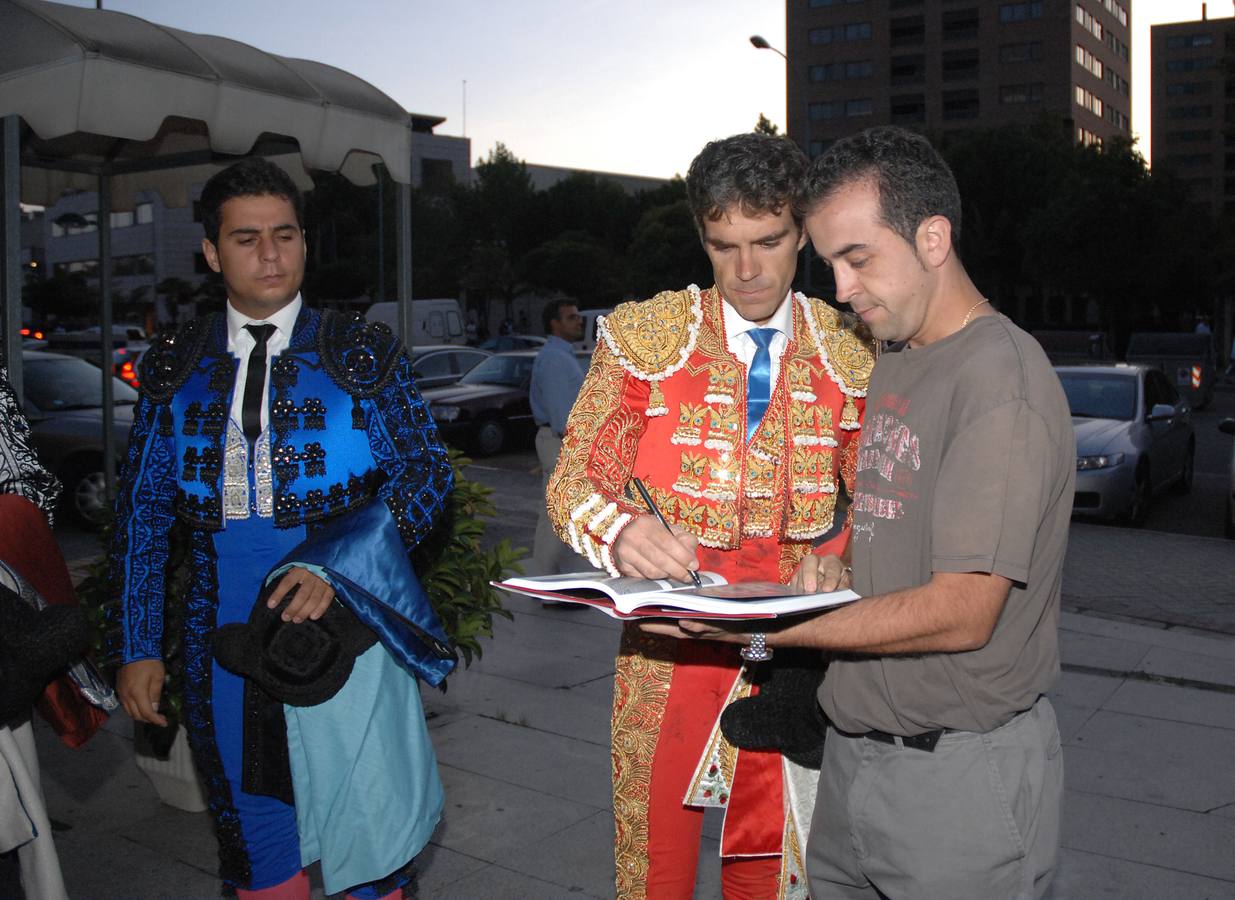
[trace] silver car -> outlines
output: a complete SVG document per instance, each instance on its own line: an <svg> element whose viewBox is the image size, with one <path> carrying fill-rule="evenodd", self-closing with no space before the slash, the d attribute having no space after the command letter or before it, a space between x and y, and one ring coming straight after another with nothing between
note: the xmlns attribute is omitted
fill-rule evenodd
<svg viewBox="0 0 1235 900"><path fill-rule="evenodd" d="M34 446L41 462L59 478L63 487L62 505L76 522L93 527L105 520L109 511L103 471L103 431L102 380L99 368L83 359L62 354L28 351L23 353L23 409L30 423ZM138 392L121 380L113 377L114 431L118 470L126 448Z"/></svg>
<svg viewBox="0 0 1235 900"><path fill-rule="evenodd" d="M1077 472L1073 511L1077 515L1120 520L1137 527L1145 522L1154 492L1173 484L1182 494L1190 490L1193 478L1195 442L1190 408L1160 370L1145 366L1120 364L1107 366L1060 366L1055 369L1065 390L1073 417L1077 446Z"/></svg>

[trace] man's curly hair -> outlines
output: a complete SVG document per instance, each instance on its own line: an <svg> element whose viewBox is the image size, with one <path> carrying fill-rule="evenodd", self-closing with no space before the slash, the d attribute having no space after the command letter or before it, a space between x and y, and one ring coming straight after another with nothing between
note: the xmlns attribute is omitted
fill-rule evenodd
<svg viewBox="0 0 1235 900"><path fill-rule="evenodd" d="M786 137L749 132L709 142L692 162L686 176L687 195L697 226L702 234L705 220L716 221L735 207L745 215L778 214L787 207L791 210L795 223L800 226L805 212L803 182L808 162L801 149Z"/></svg>

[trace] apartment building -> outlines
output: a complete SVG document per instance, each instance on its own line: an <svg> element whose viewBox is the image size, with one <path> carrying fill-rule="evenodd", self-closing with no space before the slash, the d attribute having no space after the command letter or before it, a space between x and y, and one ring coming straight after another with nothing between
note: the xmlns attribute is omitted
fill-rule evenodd
<svg viewBox="0 0 1235 900"><path fill-rule="evenodd" d="M1169 172L1181 181L1194 201L1210 206L1215 214L1235 210L1235 132L1235 71L1228 60L1235 48L1235 18L1209 19L1204 12L1202 20L1153 26L1151 32L1152 165L1155 172Z"/></svg>
<svg viewBox="0 0 1235 900"><path fill-rule="evenodd" d="M1131 90L1131 0L1027 0L1018 3L975 0L786 0L789 133L816 156L838 137L877 124L896 123L943 138L954 131L1052 119L1083 144L1100 144L1117 135L1130 136Z"/></svg>

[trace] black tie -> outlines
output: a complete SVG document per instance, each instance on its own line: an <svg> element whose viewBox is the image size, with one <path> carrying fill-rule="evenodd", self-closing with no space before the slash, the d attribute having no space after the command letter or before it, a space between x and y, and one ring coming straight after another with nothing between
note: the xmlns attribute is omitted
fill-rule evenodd
<svg viewBox="0 0 1235 900"><path fill-rule="evenodd" d="M264 398L266 377L267 341L276 328L274 324L248 324L243 327L254 337L255 344L248 358L242 408L242 430L250 445L261 435L261 412Z"/></svg>

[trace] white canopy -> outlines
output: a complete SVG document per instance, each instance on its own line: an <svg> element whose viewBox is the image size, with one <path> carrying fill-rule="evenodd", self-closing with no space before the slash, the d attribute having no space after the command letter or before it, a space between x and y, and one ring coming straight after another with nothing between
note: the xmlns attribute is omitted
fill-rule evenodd
<svg viewBox="0 0 1235 900"><path fill-rule="evenodd" d="M135 189L157 189L169 205L186 205L185 184L203 181L216 169L212 153L236 155L259 152L276 158L304 188L312 186L305 169L339 171L359 185L374 183L373 164L382 160L395 182L411 183L411 115L385 94L356 76L322 63L273 55L233 40L164 27L124 13L67 6L40 0L0 0L0 117L17 114L31 130L22 140L22 200L48 206L66 189L95 189L97 174L112 174L113 205L131 209ZM162 177L153 172L174 167L180 170ZM185 173L185 166L204 165L202 171Z"/></svg>

